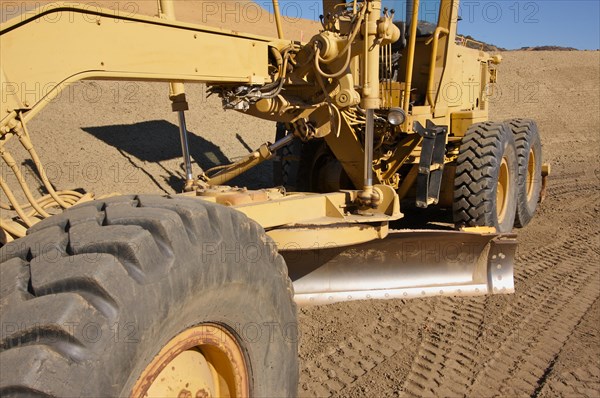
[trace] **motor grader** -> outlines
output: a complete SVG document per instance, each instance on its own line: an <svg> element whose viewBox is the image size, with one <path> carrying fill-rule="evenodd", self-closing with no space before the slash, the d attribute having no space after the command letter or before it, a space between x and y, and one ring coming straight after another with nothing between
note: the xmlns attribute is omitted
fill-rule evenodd
<svg viewBox="0 0 600 398"><path fill-rule="evenodd" d="M2 157L1 196L1 309L0 396L295 396L298 378L296 306L356 300L512 293L516 241L511 228L527 225L536 210L542 183L541 145L535 121L520 119L496 122L488 121L489 93L498 77L497 66L502 58L484 53L477 43L457 35L458 1L440 0L435 24L420 19L420 0L409 1L405 19L382 7L381 0L325 1L321 31L305 43L285 39L277 0L273 1L277 39L178 22L172 0L159 0L157 17L119 15L109 10L54 3L0 25L0 149ZM184 192L168 197L132 194L119 196L57 190L47 176L27 124L64 87L83 79L169 82L172 110L178 114L186 181ZM185 118L189 108L183 83L205 83L210 93L220 96L224 108L277 122L276 138L236 162L205 171L192 169ZM394 230L394 223L408 212L434 206L451 210L457 227L432 230ZM273 157L279 184L267 190L226 186L232 178ZM22 145L35 165L45 196L35 196L5 144L11 139ZM32 99L30 88L37 84L49 89Z"/></svg>

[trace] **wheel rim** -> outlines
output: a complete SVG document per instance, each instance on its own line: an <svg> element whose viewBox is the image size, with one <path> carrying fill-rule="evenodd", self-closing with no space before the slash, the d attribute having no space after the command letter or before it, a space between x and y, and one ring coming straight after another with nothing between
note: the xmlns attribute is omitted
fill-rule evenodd
<svg viewBox="0 0 600 398"><path fill-rule="evenodd" d="M233 335L222 326L215 324L203 324L184 331L169 341L147 367L143 371L132 392L131 397L166 397L189 398L227 397L249 397L249 379L246 365L243 354Z"/></svg>
<svg viewBox="0 0 600 398"><path fill-rule="evenodd" d="M527 198L528 202L532 199L534 192L534 185L536 173L536 164L535 153L532 147L529 154L527 174L526 187Z"/></svg>
<svg viewBox="0 0 600 398"><path fill-rule="evenodd" d="M499 170L498 181L497 186L496 209L497 213L498 223L501 224L506 214L508 205L508 196L510 189L510 183L508 163L506 159L507 158L503 158Z"/></svg>

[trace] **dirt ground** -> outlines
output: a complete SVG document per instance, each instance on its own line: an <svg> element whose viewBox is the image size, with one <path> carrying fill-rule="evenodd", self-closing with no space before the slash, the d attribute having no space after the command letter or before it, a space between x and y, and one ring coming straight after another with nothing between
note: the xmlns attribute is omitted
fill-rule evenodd
<svg viewBox="0 0 600 398"><path fill-rule="evenodd" d="M394 397L405 396L600 397L600 158L600 52L506 52L499 72L500 92L490 105L493 120L527 116L536 119L541 131L545 161L553 166L546 199L531 224L517 232L519 245L515 274L516 294L465 299L453 298L353 302L299 310L301 371L300 396ZM182 172L176 118L170 110L166 84L87 81L71 86L29 124L33 138L54 184L63 189L83 188L98 193L172 193L180 190ZM274 137L274 124L221 109L219 99L205 96L203 85L187 86L191 110L188 114L192 158L205 169L234 159ZM254 187L270 186L273 177L269 163L233 182Z"/></svg>

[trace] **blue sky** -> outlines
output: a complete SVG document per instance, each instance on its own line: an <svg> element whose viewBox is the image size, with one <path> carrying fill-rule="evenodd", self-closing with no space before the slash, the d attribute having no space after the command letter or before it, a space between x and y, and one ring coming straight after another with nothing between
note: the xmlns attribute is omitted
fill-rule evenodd
<svg viewBox="0 0 600 398"><path fill-rule="evenodd" d="M537 0L533 1L501 0L492 1L463 0L459 9L463 20L459 22L459 33L472 36L480 40L510 49L518 48L526 46L555 45L595 50L600 48L600 0ZM301 14L302 18L317 19L321 11L321 0L279 0L283 14L293 18ZM406 2L402 0L383 0L384 6L396 9L398 17L403 16ZM436 13L435 0L422 0L421 14L432 15ZM258 3L268 8L269 0L257 0Z"/></svg>

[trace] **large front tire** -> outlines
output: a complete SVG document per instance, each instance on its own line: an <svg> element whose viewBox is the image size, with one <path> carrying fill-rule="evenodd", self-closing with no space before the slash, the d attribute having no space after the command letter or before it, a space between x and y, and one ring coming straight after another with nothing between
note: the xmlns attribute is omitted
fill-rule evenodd
<svg viewBox="0 0 600 398"><path fill-rule="evenodd" d="M485 122L473 125L468 130L462 140L457 161L454 188L454 199L453 208L454 220L457 226L485 226L494 227L499 233L510 232L513 228L517 204L518 184L518 166L515 142L512 132L506 124L502 123Z"/></svg>
<svg viewBox="0 0 600 398"><path fill-rule="evenodd" d="M0 396L142 396L147 392L163 395L166 390L181 396L295 396L298 381L297 332L292 286L283 260L260 226L235 210L189 198L168 199L155 196L129 196L93 202L75 207L36 225L27 236L0 249L0 311L2 322L0 349ZM204 369L187 381L184 374L190 369ZM167 379L167 390L160 389ZM171 375L159 374L161 368Z"/></svg>

